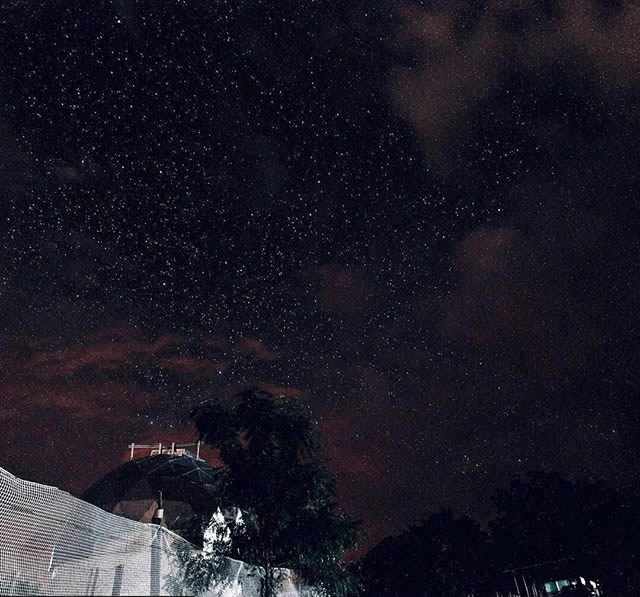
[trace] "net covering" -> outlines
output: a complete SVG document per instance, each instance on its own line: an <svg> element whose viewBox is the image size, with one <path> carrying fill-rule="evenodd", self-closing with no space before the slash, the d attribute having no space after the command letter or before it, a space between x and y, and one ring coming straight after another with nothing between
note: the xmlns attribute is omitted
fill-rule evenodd
<svg viewBox="0 0 640 597"><path fill-rule="evenodd" d="M198 550L176 534L158 525L136 522L108 513L61 490L20 479L0 467L0 595L192 595L195 591L185 583L181 564L185 551L196 554ZM203 594L209 597L251 597L259 595L260 569L229 558L224 563L224 583L213 583ZM284 577L278 593L283 597L312 597L312 591L296 586L290 573L283 571Z"/></svg>

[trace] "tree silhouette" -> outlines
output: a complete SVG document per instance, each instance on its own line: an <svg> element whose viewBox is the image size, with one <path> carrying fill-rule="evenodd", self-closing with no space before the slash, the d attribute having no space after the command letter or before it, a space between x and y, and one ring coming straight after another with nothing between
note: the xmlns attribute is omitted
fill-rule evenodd
<svg viewBox="0 0 640 597"><path fill-rule="evenodd" d="M208 400L194 409L192 416L202 440L218 449L223 465L223 494L228 503L242 510L247 530L234 545L235 555L244 561L262 568L261 597L275 596L279 581L279 569L286 568L294 570L302 580L328 595L341 597L353 589L355 582L342 561L343 553L355 544L359 533L359 522L339 512L336 505L334 480L317 456L318 446L310 420L304 414L298 400L273 395L263 389L251 388L236 394L237 402L233 408L217 399Z"/></svg>
<svg viewBox="0 0 640 597"><path fill-rule="evenodd" d="M572 558L577 555L586 528L582 519L586 504L585 495L578 491L576 486L570 481L555 473L537 472L529 472L525 480L514 479L508 487L498 490L493 499L496 506L497 517L490 523L493 538L501 554L504 565L510 568L528 565L546 561Z"/></svg>
<svg viewBox="0 0 640 597"><path fill-rule="evenodd" d="M536 471L528 473L525 479L512 481L508 487L500 490L494 496L497 516L490 524L499 559L505 568L534 565L541 562L556 562L555 567L566 578L590 576L601 581L606 593L629 596L638 594L640 553L640 501L609 488L598 482L582 481L573 482L555 473Z"/></svg>
<svg viewBox="0 0 640 597"><path fill-rule="evenodd" d="M396 597L426 596L431 597L466 597L472 594L478 596L491 593L493 573L488 547L488 537L473 520L465 516L456 519L450 510L443 510L433 514L419 525L411 527L399 536L386 538L364 558L361 568L366 595Z"/></svg>

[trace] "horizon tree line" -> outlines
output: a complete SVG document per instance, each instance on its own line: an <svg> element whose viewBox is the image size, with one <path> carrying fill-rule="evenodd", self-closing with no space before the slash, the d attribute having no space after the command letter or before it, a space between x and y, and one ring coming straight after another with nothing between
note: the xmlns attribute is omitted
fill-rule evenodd
<svg viewBox="0 0 640 597"><path fill-rule="evenodd" d="M223 464L221 501L211 504L212 514L222 503L239 507L246 525L225 554L240 559L260 569L260 597L276 596L280 585L279 570L293 569L301 581L327 597L383 596L396 597L493 597L528 591L527 580L537 586L546 581L580 578L596 579L605 597L634 597L640 593L640 496L634 491L618 491L598 481L570 480L554 472L533 471L497 490L492 498L496 512L485 529L467 515L457 517L447 508L432 513L397 536L385 538L358 561L347 563L344 557L363 536L361 522L342 512L337 503L335 481L319 456L320 445L313 425L299 400L275 395L256 386L237 393L232 403L215 398L199 404L191 414L201 440L217 449ZM202 563L208 573L191 566L191 587L197 594L214 577L215 558ZM554 595L596 595L588 585L566 586ZM201 520L200 531L204 533L207 521Z"/></svg>

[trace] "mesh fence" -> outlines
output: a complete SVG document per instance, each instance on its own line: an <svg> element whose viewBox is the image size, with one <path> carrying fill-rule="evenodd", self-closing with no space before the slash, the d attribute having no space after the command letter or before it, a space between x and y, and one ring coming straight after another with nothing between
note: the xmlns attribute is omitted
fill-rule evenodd
<svg viewBox="0 0 640 597"><path fill-rule="evenodd" d="M106 512L56 488L25 481L0 468L0 595L194 595L194 589L184 582L181 563L186 554L198 554L197 550L179 536L158 525L135 522ZM259 569L228 558L224 563L222 576L207 589L206 596L234 597L259 595ZM295 586L290 574L286 574L278 592L281 597L311 597L312 592Z"/></svg>

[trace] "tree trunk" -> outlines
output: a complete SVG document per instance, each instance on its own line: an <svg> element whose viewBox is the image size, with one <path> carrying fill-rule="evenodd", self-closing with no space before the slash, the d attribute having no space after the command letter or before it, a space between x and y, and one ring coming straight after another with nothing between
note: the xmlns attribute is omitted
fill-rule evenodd
<svg viewBox="0 0 640 597"><path fill-rule="evenodd" d="M265 566L265 573L264 584L265 588L264 597L276 597L277 591L276 593L277 584L274 569L270 562Z"/></svg>
<svg viewBox="0 0 640 597"><path fill-rule="evenodd" d="M265 564L264 569L264 575L262 579L260 591L260 597L275 597L272 576L273 576L273 572L270 564Z"/></svg>

